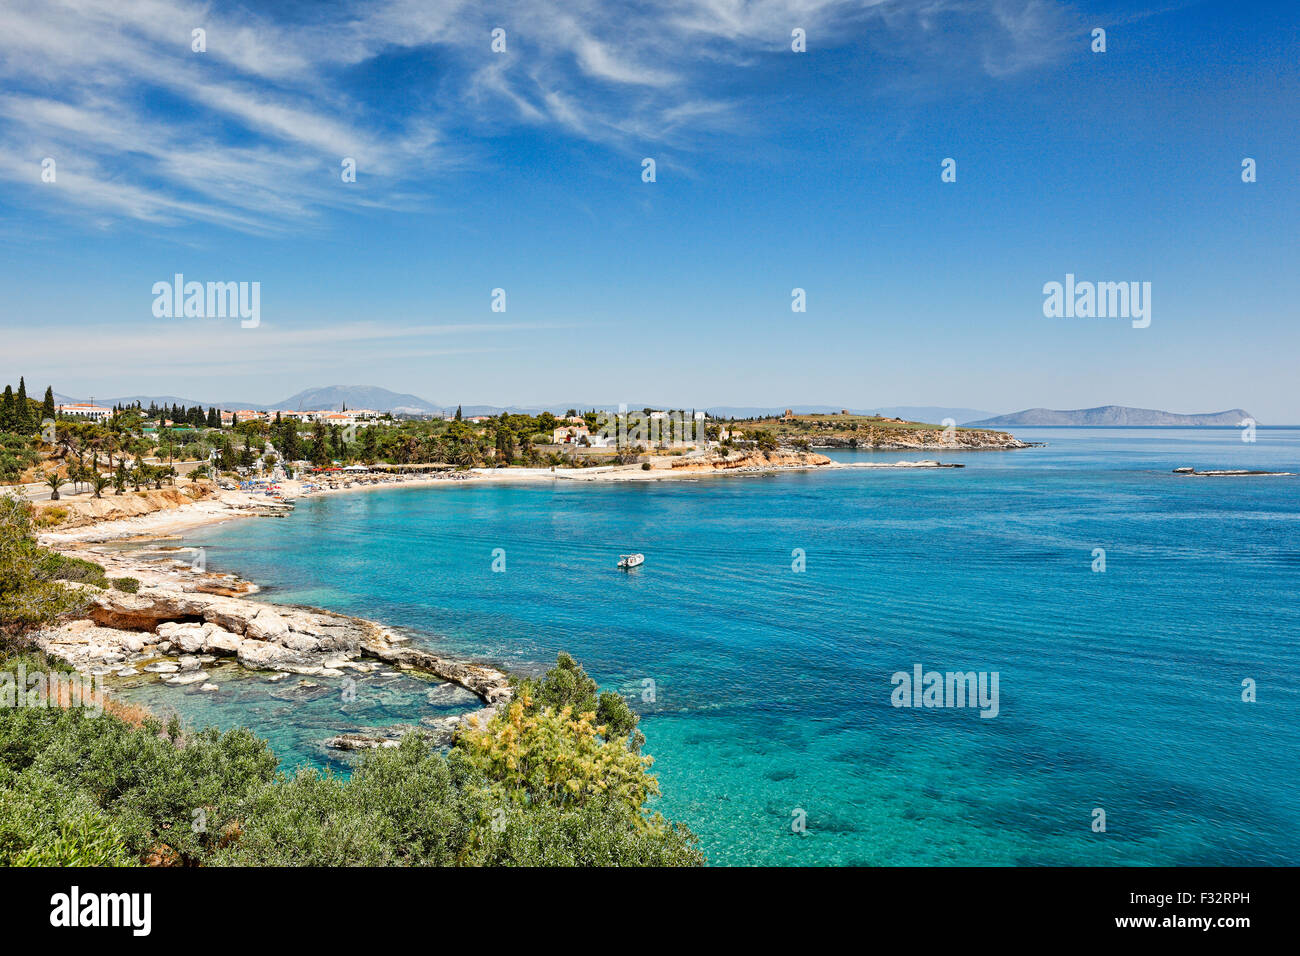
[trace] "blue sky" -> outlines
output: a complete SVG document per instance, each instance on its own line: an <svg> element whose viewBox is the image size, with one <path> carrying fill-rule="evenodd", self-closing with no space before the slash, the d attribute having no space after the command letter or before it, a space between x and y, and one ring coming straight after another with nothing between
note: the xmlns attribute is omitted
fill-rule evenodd
<svg viewBox="0 0 1300 956"><path fill-rule="evenodd" d="M73 395L162 394L268 403L315 384L376 384L444 403L659 402L681 405L959 405L995 411L1117 403L1195 412L1242 406L1268 424L1299 423L1298 136L1300 16L1293 3L1058 4L1025 0L759 0L293 3L238 5L141 0L0 1L0 244L0 376ZM1044 318L1042 286L1069 273L1091 280L1152 282L1152 322ZM236 319L154 318L152 286L180 271L190 280L261 282L261 326L243 330ZM1241 182L1242 157L1257 160L1258 182ZM792 28L807 30L807 53L790 51ZM357 159L357 182L341 181L341 158ZM957 159L957 182L940 182L943 158ZM1090 52L1092 28L1107 30L1105 54ZM657 160L657 182L641 182L642 158ZM807 312L790 311L792 288L806 289ZM490 311L492 289L506 289L506 313ZM191 51L193 28L206 29L206 53ZM493 28L506 30L506 53L491 52ZM41 182L43 158L56 159L56 182Z"/></svg>

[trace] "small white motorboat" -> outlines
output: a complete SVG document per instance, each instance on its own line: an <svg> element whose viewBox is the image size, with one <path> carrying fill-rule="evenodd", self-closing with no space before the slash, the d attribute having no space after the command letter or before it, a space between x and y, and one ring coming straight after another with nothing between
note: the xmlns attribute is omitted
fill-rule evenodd
<svg viewBox="0 0 1300 956"><path fill-rule="evenodd" d="M639 553L619 555L618 568L626 570L639 566L644 563L645 558L643 554Z"/></svg>

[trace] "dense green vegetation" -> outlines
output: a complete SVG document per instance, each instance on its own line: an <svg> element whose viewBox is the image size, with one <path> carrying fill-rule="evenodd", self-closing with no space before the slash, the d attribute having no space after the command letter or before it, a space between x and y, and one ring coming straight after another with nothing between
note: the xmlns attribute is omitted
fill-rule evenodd
<svg viewBox="0 0 1300 956"><path fill-rule="evenodd" d="M0 482L16 482L25 470L34 466L39 462L38 444L32 436L18 433L0 431Z"/></svg>
<svg viewBox="0 0 1300 956"><path fill-rule="evenodd" d="M189 731L151 719L130 721L110 708L97 715L86 709L0 706L0 865L698 865L704 861L692 833L647 808L658 791L634 714L620 694L598 691L595 682L566 654L542 678L517 681L515 701L483 731L462 733L446 753L419 736L408 736L399 748L367 752L349 778L307 769L291 776L280 771L268 744L245 729ZM65 580L104 586L103 569L54 555L32 542L29 505L0 497L0 672L51 670L59 666L24 643L30 630L76 608L81 600ZM130 579L116 579L113 586L130 588Z"/></svg>
<svg viewBox="0 0 1300 956"><path fill-rule="evenodd" d="M452 420L395 418L386 414L354 426L301 421L274 411L265 417L224 424L217 407L117 405L103 422L58 415L50 387L43 402L28 398L21 378L17 392L9 385L0 401L0 482L45 481L55 477L79 492L84 482L99 498L107 488L121 495L128 488L161 487L163 481L176 478L174 462L212 461L192 474L199 478L248 471L259 461L266 470L276 463L305 461L317 466L360 464L446 464L461 468L520 465L531 467L568 465L631 464L640 460L640 449L624 447L597 456L564 454L553 445L554 431L564 421L548 411L537 415L505 413L479 421L468 421L458 412ZM602 427L598 412L569 410L563 418L581 420L593 435ZM48 419L55 420L52 433L40 427ZM709 425L708 438L718 438L718 426ZM584 436L577 444L590 444Z"/></svg>
<svg viewBox="0 0 1300 956"><path fill-rule="evenodd" d="M101 566L85 560L64 557L34 544L32 523L32 510L29 504L7 495L0 495L0 650L20 643L25 633L81 606L83 599L76 590L66 587L63 582L74 581L106 586L105 573Z"/></svg>
<svg viewBox="0 0 1300 956"><path fill-rule="evenodd" d="M130 864L229 865L698 865L704 861L690 832L645 808L658 787L627 738L587 713L545 706L525 693L486 732L463 734L446 754L436 750L423 738L408 736L399 748L367 752L350 778L305 769L294 776L278 773L270 746L246 730L185 732L148 720L137 728L108 713L96 717L82 709L0 708L0 865Z"/></svg>

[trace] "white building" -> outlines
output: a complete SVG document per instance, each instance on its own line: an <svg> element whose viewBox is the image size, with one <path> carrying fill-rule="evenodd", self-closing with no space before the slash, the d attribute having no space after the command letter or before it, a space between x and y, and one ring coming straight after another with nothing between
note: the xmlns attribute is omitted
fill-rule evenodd
<svg viewBox="0 0 1300 956"><path fill-rule="evenodd" d="M379 419L380 413L374 410L364 409L347 409L339 412L321 412L318 419L329 424L369 424Z"/></svg>
<svg viewBox="0 0 1300 956"><path fill-rule="evenodd" d="M71 403L56 406L57 413L62 416L99 422L111 418L113 414L113 409L88 403Z"/></svg>

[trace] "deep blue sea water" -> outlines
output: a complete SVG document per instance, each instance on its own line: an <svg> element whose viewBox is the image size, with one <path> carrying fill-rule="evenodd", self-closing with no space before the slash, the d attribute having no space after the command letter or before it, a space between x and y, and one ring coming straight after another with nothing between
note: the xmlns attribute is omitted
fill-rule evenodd
<svg viewBox="0 0 1300 956"><path fill-rule="evenodd" d="M240 521L202 530L185 543L207 546L209 567L234 570L268 585L266 599L322 606L408 628L422 644L533 672L565 649L606 687L622 690L639 710L663 793L657 809L692 826L712 863L728 864L1300 864L1300 478L1189 478L1170 474L1177 465L1300 470L1300 430L1260 429L1252 445L1234 429L1017 429L1046 448L942 455L967 466L961 470L836 472L647 483L466 486L397 489L303 500L289 519ZM285 766L330 762L319 740L334 730L417 719L467 706L464 693L405 677L366 678L346 703L333 682L272 684L230 668L218 695L153 686L133 692L198 724L247 725L271 740ZM999 672L1000 713L984 720L975 709L902 709L891 706L892 673L925 670ZM630 574L614 569L619 552L644 551L647 564ZM842 452L842 460L919 458L931 455ZM505 549L506 572L491 572L494 548ZM1106 572L1094 572L1094 548L1106 549ZM1095 808L1105 809L1106 832L1092 831ZM792 571L792 550L806 553L806 571ZM1246 678L1256 683L1256 702L1241 700ZM797 812L806 814L806 833L791 830Z"/></svg>

